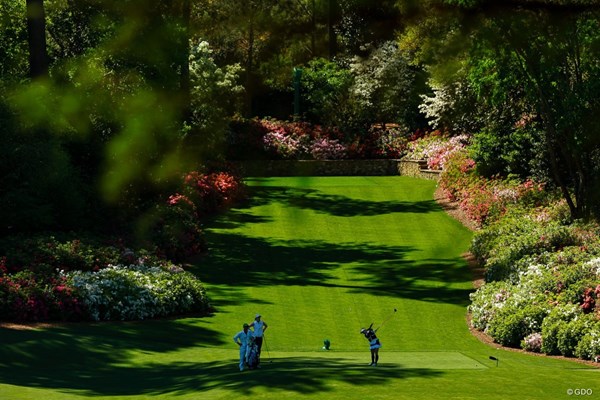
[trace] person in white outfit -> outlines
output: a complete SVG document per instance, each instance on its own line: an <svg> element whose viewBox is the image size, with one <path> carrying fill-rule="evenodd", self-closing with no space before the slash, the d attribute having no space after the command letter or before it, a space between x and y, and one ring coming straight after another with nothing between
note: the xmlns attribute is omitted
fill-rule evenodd
<svg viewBox="0 0 600 400"><path fill-rule="evenodd" d="M239 368L242 372L244 369L246 358L251 338L254 336L247 323L243 323L243 330L239 332L233 337L233 341L239 346L240 350L240 355Z"/></svg>
<svg viewBox="0 0 600 400"><path fill-rule="evenodd" d="M261 315L256 313L255 319L249 326L253 328L253 333L257 347L258 351L258 362L257 367L260 368L260 357L263 341L264 333L268 327L268 326L265 322L261 320Z"/></svg>

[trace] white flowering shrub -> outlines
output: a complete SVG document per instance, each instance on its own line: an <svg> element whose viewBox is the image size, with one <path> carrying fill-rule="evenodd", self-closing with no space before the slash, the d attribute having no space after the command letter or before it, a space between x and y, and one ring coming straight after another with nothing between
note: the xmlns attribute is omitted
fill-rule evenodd
<svg viewBox="0 0 600 400"><path fill-rule="evenodd" d="M588 360L592 360L596 362L600 362L600 323L597 323L592 329L583 336L579 342L575 351L575 355L580 358Z"/></svg>
<svg viewBox="0 0 600 400"><path fill-rule="evenodd" d="M592 314L576 315L572 320L567 323L560 326L557 335L557 347L561 354L564 356L570 357L575 356L576 350L581 339L596 325L598 325L598 319Z"/></svg>
<svg viewBox="0 0 600 400"><path fill-rule="evenodd" d="M228 121L231 116L239 109L244 86L239 84L240 76L242 69L239 64L228 65L223 67L218 66L214 58L213 52L208 42L201 41L191 46L189 58L189 68L191 91L191 110L190 129L202 132L203 144L209 148L217 145L224 140Z"/></svg>
<svg viewBox="0 0 600 400"><path fill-rule="evenodd" d="M454 106L455 100L451 95L450 91L447 87L436 84L430 81L429 84L431 86L433 93L431 96L425 95L421 95L422 102L419 106L419 110L425 115L428 120L429 125L434 129L444 128L442 121L444 117Z"/></svg>
<svg viewBox="0 0 600 400"><path fill-rule="evenodd" d="M136 320L195 312L207 310L208 304L205 290L201 282L192 274L172 265L169 269L153 266L137 265L116 265L94 272L87 272L75 271L66 273L67 278L78 292L90 318L97 321L102 320Z"/></svg>
<svg viewBox="0 0 600 400"><path fill-rule="evenodd" d="M429 80L428 84L432 91L432 95L420 95L421 103L418 107L420 112L428 119L428 123L432 128L447 131L454 133L475 132L479 129L479 124L474 114L473 110L476 105L476 97L467 83L459 81L448 85L439 83Z"/></svg>
<svg viewBox="0 0 600 400"><path fill-rule="evenodd" d="M595 258L585 263L584 266L593 274L598 278L600 279L600 256L599 258Z"/></svg>
<svg viewBox="0 0 600 400"><path fill-rule="evenodd" d="M473 327L479 330L488 332L489 324L495 316L499 309L503 308L510 295L507 282L493 282L485 285L480 288L475 292L470 294L471 304L468 309L471 315L471 323Z"/></svg>
<svg viewBox="0 0 600 400"><path fill-rule="evenodd" d="M414 111L412 102L415 95L415 74L403 52L399 50L396 43L390 41L384 43L379 47L373 50L367 58L355 57L350 64L350 71L355 80L350 88L350 96L356 101L358 105L369 117L372 121L389 122L405 122L411 118L411 113L417 113L417 100L415 100Z"/></svg>

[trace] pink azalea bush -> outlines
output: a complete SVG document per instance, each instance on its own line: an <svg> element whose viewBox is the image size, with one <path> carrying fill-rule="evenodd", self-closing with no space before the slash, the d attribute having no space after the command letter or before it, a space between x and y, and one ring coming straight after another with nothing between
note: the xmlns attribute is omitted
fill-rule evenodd
<svg viewBox="0 0 600 400"><path fill-rule="evenodd" d="M67 280L59 277L46 278L38 276L31 271L23 271L12 275L4 274L0 276L0 320L6 320L23 322L28 321L45 321L52 320L73 321L85 319L85 308L78 297L77 292Z"/></svg>
<svg viewBox="0 0 600 400"><path fill-rule="evenodd" d="M454 201L458 201L460 207L469 218L481 226L491 220L495 220L504 214L509 206L525 201L532 203L538 202L538 197L543 197L544 186L530 180L523 182L498 178L490 179L479 176L476 171L476 164L469 156L466 148L455 148L444 161L444 168L440 180L440 186L448 198Z"/></svg>
<svg viewBox="0 0 600 400"><path fill-rule="evenodd" d="M285 159L295 159L306 153L306 148L309 146L308 141L308 136L301 136L299 137L288 133L281 129L276 129L278 130L269 131L263 138L264 145L266 150L276 156Z"/></svg>
<svg viewBox="0 0 600 400"><path fill-rule="evenodd" d="M329 160L342 159L346 157L347 153L347 148L336 139L330 139L326 137L318 138L313 141L310 146L310 153L312 157L317 160Z"/></svg>
<svg viewBox="0 0 600 400"><path fill-rule="evenodd" d="M340 139L342 135L337 129L325 129L319 125L314 125L304 122L288 122L272 120L261 120L260 123L265 127L268 132L264 135L263 140L265 149L268 153L277 158L290 159L305 159L309 158L322 160L329 159L339 159L346 158L348 153L347 148Z"/></svg>
<svg viewBox="0 0 600 400"><path fill-rule="evenodd" d="M407 151L406 158L416 160L426 160L428 168L432 170L443 170L448 159L456 152L465 148L469 142L469 135L448 136L439 131L434 131L425 136L409 143Z"/></svg>
<svg viewBox="0 0 600 400"><path fill-rule="evenodd" d="M261 119L255 118L250 120L234 119L231 124L228 140L227 155L230 160L284 159L379 159L400 158L405 154L409 141L422 136L420 132L410 135L404 129L393 124L383 125L373 125L362 133L351 135L346 134L335 127L326 127L299 121L290 122L273 119Z"/></svg>
<svg viewBox="0 0 600 400"><path fill-rule="evenodd" d="M524 339L523 340L522 344L522 348L528 351L535 352L540 352L542 347L542 334L538 332L536 332L529 335Z"/></svg>

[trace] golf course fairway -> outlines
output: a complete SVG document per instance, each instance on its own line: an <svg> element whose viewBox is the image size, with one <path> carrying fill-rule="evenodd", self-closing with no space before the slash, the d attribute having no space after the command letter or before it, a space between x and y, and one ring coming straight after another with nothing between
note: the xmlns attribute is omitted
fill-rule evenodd
<svg viewBox="0 0 600 400"><path fill-rule="evenodd" d="M211 317L118 323L66 324L28 329L0 328L0 399L163 399L232 399L248 396L253 399L503 399L540 399L595 398L600 396L600 370L577 362L498 349L481 342L469 332L466 317L473 277L463 257L473 234L444 212L433 199L436 182L405 177L297 177L247 179L252 195L248 202L217 218L205 227L210 251L187 267L204 282L216 312ZM259 312L268 326L260 370L238 371L238 349L231 338ZM372 323L375 328L386 322L377 332L382 344L378 367L370 367L369 343L358 331ZM330 351L322 348L326 338L331 344Z"/></svg>

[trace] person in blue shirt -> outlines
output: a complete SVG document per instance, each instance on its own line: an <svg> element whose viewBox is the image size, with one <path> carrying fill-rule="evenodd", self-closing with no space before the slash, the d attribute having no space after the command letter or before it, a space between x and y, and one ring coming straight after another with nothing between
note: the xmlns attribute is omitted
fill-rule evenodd
<svg viewBox="0 0 600 400"><path fill-rule="evenodd" d="M240 352L240 356L239 367L240 371L243 371L245 365L247 353L249 349L250 342L253 337L253 332L249 330L249 326L246 322L243 325L243 330L239 332L233 337L233 341L239 346Z"/></svg>

